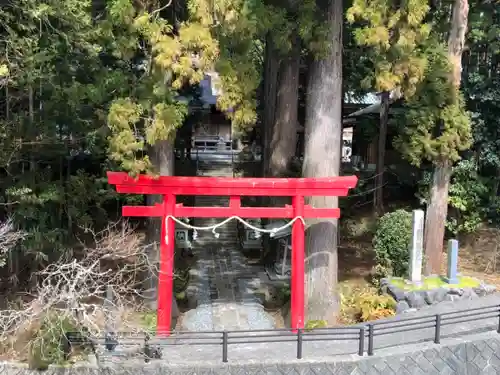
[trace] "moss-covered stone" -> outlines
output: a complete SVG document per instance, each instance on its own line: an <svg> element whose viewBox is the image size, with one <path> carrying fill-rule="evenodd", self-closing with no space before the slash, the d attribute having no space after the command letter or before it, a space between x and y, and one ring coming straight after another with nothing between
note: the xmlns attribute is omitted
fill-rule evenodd
<svg viewBox="0 0 500 375"><path fill-rule="evenodd" d="M458 279L459 282L456 284L448 284L442 277L438 276L430 276L424 278L421 284L414 284L402 278L388 278L388 285L392 285L403 291L429 290L441 288L475 288L480 286L481 282L473 277L461 276Z"/></svg>
<svg viewBox="0 0 500 375"><path fill-rule="evenodd" d="M420 284L414 284L402 278L386 278L381 280L381 288L383 292L391 295L397 303L397 314L403 313L409 311L414 311L430 305L434 305L443 302L462 300L465 299L470 300L496 292L496 287L485 284L479 280L472 277L463 276L459 277L457 284L449 284L442 278L438 276L430 276L424 278Z"/></svg>

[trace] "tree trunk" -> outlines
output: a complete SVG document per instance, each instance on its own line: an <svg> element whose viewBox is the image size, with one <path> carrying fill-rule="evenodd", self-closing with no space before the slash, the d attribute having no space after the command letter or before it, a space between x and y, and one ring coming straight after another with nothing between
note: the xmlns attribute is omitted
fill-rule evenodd
<svg viewBox="0 0 500 375"><path fill-rule="evenodd" d="M299 73L301 49L300 41L298 36L295 32L292 38L292 48L286 57L280 62L279 80L276 103L276 110L272 132L272 139L270 147L269 174L272 176L281 177L286 176L290 161L295 155L297 140L298 106Z"/></svg>
<svg viewBox="0 0 500 375"><path fill-rule="evenodd" d="M329 177L338 175L341 155L340 142L342 135L342 121L341 117L342 103L342 34L343 6L341 0L329 0L327 11L331 41L331 47L325 56L313 62L310 71L307 93L305 133L305 153L303 167L303 177ZM338 314L339 304L336 291L338 267L337 250L337 220L318 219L309 221L306 237L306 248L308 252L306 263L306 299L307 303L306 320L325 320L330 324L335 323ZM338 207L338 197L315 197L308 200L308 203L315 207Z"/></svg>
<svg viewBox="0 0 500 375"><path fill-rule="evenodd" d="M427 213L425 225L425 237L424 241L426 260L425 271L427 275L440 273L446 220L448 207L448 194L449 186L452 170L452 163L446 158L441 158L435 167L433 179L430 191L430 199L427 209ZM452 65L452 72L449 78L458 92L461 80L461 61L468 21L469 5L468 0L455 0L453 6L449 37L448 38L448 53L450 62Z"/></svg>
<svg viewBox="0 0 500 375"><path fill-rule="evenodd" d="M385 153L387 133L390 98L390 92L385 91L381 93L380 119L379 123L378 146L377 153L376 174L374 192L374 207L375 211L379 216L383 215L384 208L383 201L384 172L385 170Z"/></svg>
<svg viewBox="0 0 500 375"><path fill-rule="evenodd" d="M163 176L169 176L174 175L174 164L175 160L174 155L173 142L169 140L159 141L150 149L150 157L156 172ZM159 265L159 247L161 224L160 218L149 218L147 235L148 251L148 260L150 264ZM158 280L158 276L155 272L151 272L147 277L146 282L146 297L148 305L152 310L156 310L157 306ZM162 195L148 195L148 205L153 205L162 201ZM177 304L174 296L173 300L172 317L175 318L179 315Z"/></svg>
<svg viewBox="0 0 500 375"><path fill-rule="evenodd" d="M28 91L29 123L29 128L27 133L29 136L28 140L35 143L36 137L36 130L34 120L35 120L34 107L34 91L31 82L28 87ZM29 161L29 168L30 188L34 190L36 189L37 177L36 179L37 168L37 164L35 158L34 152L38 150L36 148L34 145L31 154L30 152ZM37 272L32 274L32 285L36 287L39 280ZM39 261L37 260L33 270L37 271L40 266L43 260ZM53 254L49 254L50 257Z"/></svg>
<svg viewBox="0 0 500 375"><path fill-rule="evenodd" d="M262 132L262 144L263 148L262 157L263 176L268 176L269 174L271 151L271 144L273 137L273 127L276 109L278 74L280 63L278 53L270 35L266 39L265 64L263 98L264 108L263 107Z"/></svg>
<svg viewBox="0 0 500 375"><path fill-rule="evenodd" d="M444 159L441 164L435 166L433 174L433 180L431 186L429 203L427 207L427 214L426 218L424 239L425 243L425 275L439 274L442 260L442 252L445 230L445 224L447 215L448 203L448 192L451 175L451 166L448 160Z"/></svg>
<svg viewBox="0 0 500 375"><path fill-rule="evenodd" d="M496 174L497 178L498 179L494 180L490 195L492 200L494 198L495 198L499 195L500 181L500 167L497 167L496 170Z"/></svg>
<svg viewBox="0 0 500 375"><path fill-rule="evenodd" d="M262 148L262 176L269 176L270 172L271 142L273 136L272 134L276 108L279 63L279 59L278 52L275 47L270 33L266 38L264 81L262 95L264 106L261 126ZM261 260L263 260L270 249L270 243L268 235L263 237L263 247L261 255ZM262 206L270 206L270 201L269 197L261 197L260 201ZM268 225L269 219L261 219L262 226Z"/></svg>
<svg viewBox="0 0 500 375"><path fill-rule="evenodd" d="M452 65L452 74L450 78L457 90L459 89L461 81L462 63L462 55L465 43L465 40L468 23L469 4L468 0L455 0L453 5L452 16L448 41L448 53L450 61Z"/></svg>

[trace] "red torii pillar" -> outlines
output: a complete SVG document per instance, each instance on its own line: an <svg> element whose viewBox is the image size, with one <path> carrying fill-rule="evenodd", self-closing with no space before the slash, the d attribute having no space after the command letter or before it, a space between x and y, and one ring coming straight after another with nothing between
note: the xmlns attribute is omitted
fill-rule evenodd
<svg viewBox="0 0 500 375"><path fill-rule="evenodd" d="M349 190L357 185L357 176L347 176L328 178L252 178L194 177L161 176L157 178L143 175L134 178L123 172L107 172L108 183L116 186L116 191L120 193L163 195L163 203L152 206L123 206L122 216L147 217L162 217L162 224L160 246L160 261L158 291L157 333L168 335L171 329L171 311L172 305L175 238L175 222L167 216L184 217L224 218L234 216L245 218L293 218L297 217L308 218L340 218L339 208L314 208L304 203L305 196L346 196ZM305 267L305 229L302 220L295 220L292 229L292 239L291 306L291 329L304 329L305 305L304 301ZM229 207L186 207L175 202L178 195L192 195L229 196ZM281 207L241 207L241 196L292 196L292 205Z"/></svg>

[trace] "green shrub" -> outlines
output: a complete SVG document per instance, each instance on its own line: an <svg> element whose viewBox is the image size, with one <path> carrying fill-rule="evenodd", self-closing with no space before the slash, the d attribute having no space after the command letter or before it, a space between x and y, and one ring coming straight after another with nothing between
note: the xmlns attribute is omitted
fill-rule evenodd
<svg viewBox="0 0 500 375"><path fill-rule="evenodd" d="M385 318L390 317L395 315L395 311L396 303L392 297L388 295L381 295L370 292L359 295L356 300L356 305L358 308L357 317L360 322L364 322L376 320Z"/></svg>
<svg viewBox="0 0 500 375"><path fill-rule="evenodd" d="M408 270L409 252L409 248L411 240L412 218L412 213L401 209L386 214L379 219L373 242L375 252L376 268L375 266L376 277L396 276L403 277L407 275Z"/></svg>
<svg viewBox="0 0 500 375"><path fill-rule="evenodd" d="M71 317L58 315L57 313L48 313L39 323L39 325L34 324L33 333L29 343L29 364L31 369L44 370L51 364L62 364L65 362L63 346L63 342L66 332L78 332L79 329L76 323Z"/></svg>
<svg viewBox="0 0 500 375"><path fill-rule="evenodd" d="M157 316L156 311L147 311L142 314L141 318L142 322L142 325L148 334L153 334L156 332L157 328Z"/></svg>
<svg viewBox="0 0 500 375"><path fill-rule="evenodd" d="M395 311L396 303L392 297L380 294L378 289L364 284L350 283L346 282L339 285L339 291L341 306L341 322L346 325L354 324L362 322L380 319L395 315Z"/></svg>
<svg viewBox="0 0 500 375"><path fill-rule="evenodd" d="M320 328L327 328L328 324L327 324L326 320L310 320L306 322L304 329L307 331Z"/></svg>

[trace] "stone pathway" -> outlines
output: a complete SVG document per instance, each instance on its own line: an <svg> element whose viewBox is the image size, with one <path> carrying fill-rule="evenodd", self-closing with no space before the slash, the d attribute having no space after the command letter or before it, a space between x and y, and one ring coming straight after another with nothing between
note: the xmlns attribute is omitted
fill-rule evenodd
<svg viewBox="0 0 500 375"><path fill-rule="evenodd" d="M224 241L219 242L209 237L213 234L209 232L198 239L194 252L198 260L196 267L191 270L191 282L188 288L188 296L192 301L193 309L185 313L182 320L182 330L191 331L214 331L231 330L270 329L274 327L274 319L266 313L255 291L260 285L259 270L246 264L244 255L237 249L235 244ZM209 225L205 220L203 225Z"/></svg>
<svg viewBox="0 0 500 375"><path fill-rule="evenodd" d="M233 220L217 230L220 238L215 238L213 233L209 231L199 232L198 237L194 244L193 252L197 260L196 266L191 269L190 276L190 283L187 290L187 295L192 309L183 315L180 329L188 331L212 331L262 329L270 329L275 327L274 320L264 309L256 292L260 286L259 269L248 265L244 256L239 249L237 223ZM231 165L219 164L204 165L203 176L219 176L232 177L233 173ZM229 206L229 197L196 196L196 206ZM206 227L220 222L224 219L195 219L194 225Z"/></svg>
<svg viewBox="0 0 500 375"><path fill-rule="evenodd" d="M191 269L190 285L188 287L187 293L192 309L183 315L181 330L192 331L214 331L231 330L270 329L274 327L274 320L269 314L265 312L260 300L257 296L257 290L260 286L259 269L248 265L244 256L239 249L237 238L236 222L231 222L217 230L220 238L215 238L212 232L199 232L193 251L197 261L196 266ZM195 226L209 226L221 221L221 219L199 219L195 221ZM210 205L208 201L200 204L197 201L197 205ZM228 204L221 201L220 205ZM204 196L201 200L207 200Z"/></svg>

